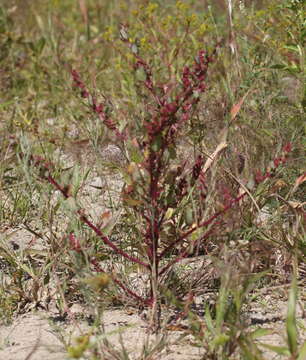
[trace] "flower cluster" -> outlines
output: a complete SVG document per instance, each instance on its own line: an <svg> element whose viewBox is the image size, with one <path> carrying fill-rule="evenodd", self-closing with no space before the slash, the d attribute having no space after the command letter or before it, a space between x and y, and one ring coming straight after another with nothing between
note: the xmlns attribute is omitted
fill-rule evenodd
<svg viewBox="0 0 306 360"><path fill-rule="evenodd" d="M203 166L203 157L200 155L199 155L196 161L196 162L193 167L192 171L192 175L194 180L197 180L200 174L201 170Z"/></svg>
<svg viewBox="0 0 306 360"><path fill-rule="evenodd" d="M73 79L73 83L74 87L81 89L81 97L88 99L88 103L93 111L99 118L104 125L115 134L118 139L123 140L126 136L120 132L115 123L109 116L110 108L104 103L98 103L95 97L91 95L83 81L81 79L79 74L76 70L72 70L71 73Z"/></svg>
<svg viewBox="0 0 306 360"><path fill-rule="evenodd" d="M285 144L282 150L281 155L273 159L273 161L270 167L264 174L259 170L258 169L255 173L255 182L258 184L269 178L273 177L274 172L279 166L284 164L287 162L289 154L292 150L292 144L290 143L286 143L288 144Z"/></svg>
<svg viewBox="0 0 306 360"><path fill-rule="evenodd" d="M71 73L71 74L73 78L73 85L81 90L81 97L85 98L89 98L89 94L90 95L84 83L81 79L79 74L76 70L72 70Z"/></svg>

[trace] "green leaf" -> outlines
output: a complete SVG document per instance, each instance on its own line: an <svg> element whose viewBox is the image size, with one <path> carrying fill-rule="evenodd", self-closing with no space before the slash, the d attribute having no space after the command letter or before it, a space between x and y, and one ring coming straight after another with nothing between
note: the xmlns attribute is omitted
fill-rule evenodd
<svg viewBox="0 0 306 360"><path fill-rule="evenodd" d="M306 358L306 340L301 347L299 351L297 360L305 360Z"/></svg>
<svg viewBox="0 0 306 360"><path fill-rule="evenodd" d="M85 350L83 346L81 345L77 346L72 346L68 347L67 351L70 358L77 359L81 358Z"/></svg>
<svg viewBox="0 0 306 360"><path fill-rule="evenodd" d="M251 333L250 332L250 337L253 339L257 339L264 336L268 335L272 333L272 330L270 329L258 328L260 329L257 329Z"/></svg>
<svg viewBox="0 0 306 360"><path fill-rule="evenodd" d="M299 47L296 45L287 45L285 46L284 47L284 48L289 50L294 51L298 53L299 53Z"/></svg>
<svg viewBox="0 0 306 360"><path fill-rule="evenodd" d="M296 354L297 350L297 335L296 314L297 290L297 282L296 277L294 274L293 278L290 291L289 293L288 306L286 324L287 335L289 348L292 355Z"/></svg>
<svg viewBox="0 0 306 360"><path fill-rule="evenodd" d="M192 206L190 206L185 209L184 214L185 221L187 225L192 225L193 221L194 221L194 217L193 210Z"/></svg>
<svg viewBox="0 0 306 360"><path fill-rule="evenodd" d="M135 72L135 77L137 81L139 81L144 82L146 79L146 74L144 69L142 68L144 67L139 67Z"/></svg>
<svg viewBox="0 0 306 360"><path fill-rule="evenodd" d="M212 344L216 347L223 346L230 340L230 336L226 334L221 334L217 336L213 339Z"/></svg>
<svg viewBox="0 0 306 360"><path fill-rule="evenodd" d="M19 263L20 268L25 272L28 273L34 280L36 277L36 276L33 270L34 269L32 269L24 263Z"/></svg>
<svg viewBox="0 0 306 360"><path fill-rule="evenodd" d="M228 287L229 275L228 273L225 273L222 277L221 283L221 287L219 291L218 302L217 300L216 309L216 323L217 331L220 331L225 319L226 308L227 306L227 302L229 291L227 287Z"/></svg>
<svg viewBox="0 0 306 360"><path fill-rule="evenodd" d="M162 136L160 135L158 135L154 140L151 147L154 152L158 152L161 148L162 144Z"/></svg>
<svg viewBox="0 0 306 360"><path fill-rule="evenodd" d="M290 356L290 352L288 348L283 346L275 346L273 345L260 343L260 345L267 349L272 351L278 354L278 355L289 356Z"/></svg>
<svg viewBox="0 0 306 360"><path fill-rule="evenodd" d="M35 44L35 52L39 55L41 54L43 50L46 43L46 41L44 37L41 37Z"/></svg>
<svg viewBox="0 0 306 360"><path fill-rule="evenodd" d="M250 293L253 289L255 284L266 275L268 274L268 271L263 271L247 278L245 282L243 283L244 295L245 296Z"/></svg>
<svg viewBox="0 0 306 360"><path fill-rule="evenodd" d="M273 64L275 65L271 65L270 68L273 69L278 69L283 70L287 69L287 65L283 64Z"/></svg>
<svg viewBox="0 0 306 360"><path fill-rule="evenodd" d="M246 360L264 360L264 359L261 355L262 352L261 351L255 343L246 341L240 341L239 344L243 355Z"/></svg>
<svg viewBox="0 0 306 360"><path fill-rule="evenodd" d="M215 334L215 329L213 323L213 322L209 308L209 305L207 305L205 311L205 318L207 327L209 331L213 334Z"/></svg>
<svg viewBox="0 0 306 360"><path fill-rule="evenodd" d="M124 197L123 199L126 204L133 207L134 206L138 206L142 204L142 201L140 200L133 199L130 197Z"/></svg>
<svg viewBox="0 0 306 360"><path fill-rule="evenodd" d="M175 147L174 146L170 146L167 148L167 152L168 151L170 155L170 159L176 159L177 156Z"/></svg>
<svg viewBox="0 0 306 360"><path fill-rule="evenodd" d="M15 100L11 100L9 101L5 101L7 102L0 103L0 109L5 107L15 102Z"/></svg>
<svg viewBox="0 0 306 360"><path fill-rule="evenodd" d="M129 150L129 152L130 160L135 163L141 163L143 160L143 155L140 150L135 147L131 147Z"/></svg>

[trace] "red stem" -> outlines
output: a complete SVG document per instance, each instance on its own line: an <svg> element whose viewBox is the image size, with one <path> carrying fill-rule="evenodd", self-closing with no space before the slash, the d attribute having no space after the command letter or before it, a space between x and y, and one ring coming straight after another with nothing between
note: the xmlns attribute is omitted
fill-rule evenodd
<svg viewBox="0 0 306 360"><path fill-rule="evenodd" d="M188 248L184 250L176 257L176 258L171 261L160 270L159 275L160 276L172 266L176 263L183 259L184 258L189 254L188 249ZM202 237L201 240L205 240L206 239L213 233L213 229L211 229L205 233Z"/></svg>
<svg viewBox="0 0 306 360"><path fill-rule="evenodd" d="M246 192L245 192L231 201L224 209L218 212L213 215L207 220L201 223L197 226L192 228L179 237L176 241L171 244L165 249L162 252L159 256L159 259L161 259L170 251L187 237L196 230L202 227L204 227L210 224L217 218L221 215L223 214L231 208L235 203L240 201L246 194Z"/></svg>
<svg viewBox="0 0 306 360"><path fill-rule="evenodd" d="M81 220L89 226L102 240L103 242L113 249L116 253L121 255L126 258L130 261L138 264L144 266L144 267L149 269L149 265L141 260L130 255L125 252L121 249L116 246L108 237L104 235L98 227L97 227L90 221L88 219L85 215L81 214L79 210L78 213Z"/></svg>
<svg viewBox="0 0 306 360"><path fill-rule="evenodd" d="M144 266L144 267L149 269L149 265L139 259L128 254L121 249L116 246L109 238L102 233L100 229L96 226L83 214L82 214L80 210L77 211L77 212L79 216L81 221L82 221L86 224L101 238L104 243L110 247L118 254L126 258L130 261L138 264ZM47 180L53 185L62 193L65 198L69 198L69 196L62 186L60 186L54 178L50 175L48 175Z"/></svg>
<svg viewBox="0 0 306 360"><path fill-rule="evenodd" d="M152 302L151 298L145 299L140 296L125 286L122 282L112 275L111 276L112 280L121 288L127 293L134 297L135 298L140 302L142 303L150 306ZM91 264L94 265L96 271L99 272L106 273L101 267L98 263L96 259L91 259Z"/></svg>

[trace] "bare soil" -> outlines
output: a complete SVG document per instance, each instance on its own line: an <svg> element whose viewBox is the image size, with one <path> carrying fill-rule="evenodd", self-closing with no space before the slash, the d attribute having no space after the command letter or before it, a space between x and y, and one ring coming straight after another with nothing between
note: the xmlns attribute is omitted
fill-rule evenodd
<svg viewBox="0 0 306 360"><path fill-rule="evenodd" d="M11 360L62 360L67 359L67 346L75 343L77 337L90 332L90 325L84 319L85 309L79 304L75 303L70 309L70 317L63 320L57 315L55 306L50 306L43 310L28 309L26 313L16 315L10 325L0 325L0 359ZM115 308L104 311L102 322L104 326L105 338L109 341L111 349L126 350L132 360L146 359L142 354L144 345L151 347L157 344L161 340L155 336L148 336L147 323L143 320L143 316L136 311ZM262 342L273 345L285 345L285 321L286 317L288 286L278 286L264 289L255 302L253 308L244 315L251 329L259 326L271 329L271 334L261 339ZM108 196L112 193L114 201L118 201L118 193L122 184L121 180L111 175L100 174L96 172L88 181L82 192L82 199L85 205L85 210L89 211L92 218L97 217L108 208L101 206L102 195ZM195 346L193 338L184 331L179 331L174 327L174 331L164 330L163 334L167 344L160 353L156 353L156 359L169 360L196 360L205 358L204 347ZM2 233L2 237L14 251L23 251L28 248L40 251L46 246L41 239L33 239L33 234L23 228L7 229ZM306 310L304 304L300 303L298 310L298 320L301 335L306 326L305 315ZM106 149L118 156L116 147ZM113 359L112 355L106 351L104 359ZM274 354L264 351L268 359L272 359ZM299 339L301 343L306 340L306 333ZM305 294L301 289L300 298L305 300ZM66 166L71 161L67 157ZM6 281L4 275L1 281Z"/></svg>
<svg viewBox="0 0 306 360"><path fill-rule="evenodd" d="M0 326L0 359L13 360L60 360L67 359L67 354L64 343L74 343L78 336L86 334L90 328L86 322L75 319L84 312L80 306L74 306L71 310L75 316L73 320L61 322L56 320L56 316L50 312L33 312L16 317L10 326ZM105 324L105 336L111 345L111 349L126 350L132 359L146 359L140 355L145 343L157 344L158 340L155 336L148 337L147 325L138 314L122 309L106 310L103 315L103 324ZM267 328L272 330L271 334L261 339L262 343L273 345L283 345L285 340L285 328L286 302L282 301L275 302L271 305L271 296L267 295L260 300L270 304L263 312L265 306L255 309L253 313L249 314L250 320L253 324L250 328L254 326ZM204 359L204 349L194 346L190 335L180 339L182 332L178 331L169 331L165 333L167 345L160 354L156 354L156 359L169 360L189 360ZM306 323L305 318L302 318L302 309L298 310L298 321L305 329ZM265 351L267 357L273 359L273 353ZM105 352L105 359L112 359L112 355ZM305 334L300 339L301 343L306 340Z"/></svg>

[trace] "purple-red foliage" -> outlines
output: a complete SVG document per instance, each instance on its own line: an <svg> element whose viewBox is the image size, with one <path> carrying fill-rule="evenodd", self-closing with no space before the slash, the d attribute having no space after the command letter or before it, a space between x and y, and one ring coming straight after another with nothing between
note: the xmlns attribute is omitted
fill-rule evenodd
<svg viewBox="0 0 306 360"><path fill-rule="evenodd" d="M76 70L72 70L71 73L73 80L73 86L81 90L81 97L90 100L91 97L91 102L89 101L92 111L98 116L101 121L109 130L113 131L116 136L119 140L125 140L125 134L120 132L115 123L111 118L108 113L105 103L97 103L95 96L91 95L83 81L81 79L79 74Z"/></svg>
<svg viewBox="0 0 306 360"><path fill-rule="evenodd" d="M292 144L288 143L283 146L280 156L274 158L273 160L273 164L272 168L268 169L264 174L259 170L258 169L255 173L255 180L256 184L258 184L269 178L273 177L274 172L280 165L284 165L288 160L289 154L291 153L292 149Z"/></svg>
<svg viewBox="0 0 306 360"><path fill-rule="evenodd" d="M193 226L180 235L175 241L158 253L155 251L159 249L154 248L154 244L157 239L160 224L156 221L152 222L150 218L143 214L147 224L144 240L148 246L147 255L148 259L152 258L156 252L157 259L157 263L164 258L175 248L179 245L198 229L207 227L211 224L210 229L201 235L201 242L205 241L219 229L217 227L220 223L219 218L231 209L243 199L247 193L245 192L236 197L228 196L227 203L222 210L217 212L205 220L201 221L195 226ZM115 253L124 257L131 262L143 266L149 270L151 266L150 262L144 261L137 257L131 255L126 252L113 243L108 236L104 235L100 228L93 224L85 214L83 210L79 209L76 213L80 220L94 231L104 243L112 249ZM33 165L41 170L45 170L43 175L41 171L42 178L46 180L58 190L59 190L66 199L72 196L68 190L70 186L63 186L58 183L50 173L54 168L52 164L46 161L40 156L32 156L30 159ZM151 306L153 302L152 295L147 298L143 298L130 289L113 275L112 276L113 281L126 293L130 295L137 301L146 305ZM172 266L184 258L189 254L187 249L183 247L177 256L159 269L158 274L160 276L166 272ZM206 187L201 172L203 159L199 156L192 170L193 178L200 178L200 187ZM78 252L83 251L79 241L71 231L68 237L71 250ZM176 194L178 198L182 198L187 192L187 181L183 176L177 186ZM105 272L94 257L89 260L97 272ZM270 172L268 171L260 176L255 175L257 183L259 183L270 177ZM159 194L151 194L152 198L156 201ZM180 168L177 173L180 174L181 170ZM162 210L163 209L159 209L159 215ZM288 154L288 147L285 154Z"/></svg>
<svg viewBox="0 0 306 360"><path fill-rule="evenodd" d="M72 231L69 235L69 239L70 249L77 252L81 252L82 250L79 239L75 237L74 233Z"/></svg>
<svg viewBox="0 0 306 360"><path fill-rule="evenodd" d="M142 68L145 73L145 79L141 84L151 96L150 103L147 107L149 119L143 121L143 137L140 141L144 155L144 160L136 166L146 174L145 178L140 177L124 190L124 195L136 197L133 204L133 208L143 220L141 232L143 236L145 255L139 253L137 257L120 248L96 225L87 217L81 209L77 210L76 214L82 222L92 229L103 242L118 255L153 272L154 271L157 278L163 274L176 263L188 255L188 249L182 245L197 229L204 229L198 240L204 242L213 234L221 230L217 227L222 221L222 216L239 203L246 196L247 192L234 196L227 189L223 190L224 200L224 207L207 219L199 219L191 225L178 233L176 239L162 249L160 245L160 234L163 228L167 211L171 208L178 208L184 198L188 196L190 187L196 185L199 190L201 199L205 199L209 190L202 169L204 165L204 159L199 155L189 173L183 171L185 165L178 167L174 175L173 195L169 203L165 195L169 162L165 158L165 151L178 141L179 130L191 117L193 111L200 100L201 95L206 89L206 82L209 65L215 61L216 53L220 44L217 44L213 52L209 56L205 51L200 51L191 66L185 66L181 75L181 80L174 84L166 83L157 85L154 80L154 73L149 64L137 54L133 52L135 59L134 70ZM116 135L117 139L124 142L129 133L121 133L116 124L110 116L106 103L98 103L95 97L90 94L76 69L71 71L74 86L80 90L82 98L88 99L88 103L93 113L99 117L104 125ZM50 165L39 159L33 159L34 166L43 167L49 172L43 177L67 198L71 196L68 186L64 187L60 185L50 173ZM152 293L145 299L141 297L112 275L113 279L125 292L144 304L151 305L155 302ZM274 160L274 169L285 162L291 149L291 144L286 144L283 149L283 155ZM79 242L71 232L69 238L70 248L78 252L82 250ZM272 176L270 170L263 174L258 170L255 175L255 180L257 184ZM96 271L103 271L96 259L92 257L91 262ZM174 248L178 249L177 256L170 260L166 258ZM122 40L130 46L128 37L124 36ZM164 265L160 266L161 260L165 260Z"/></svg>

